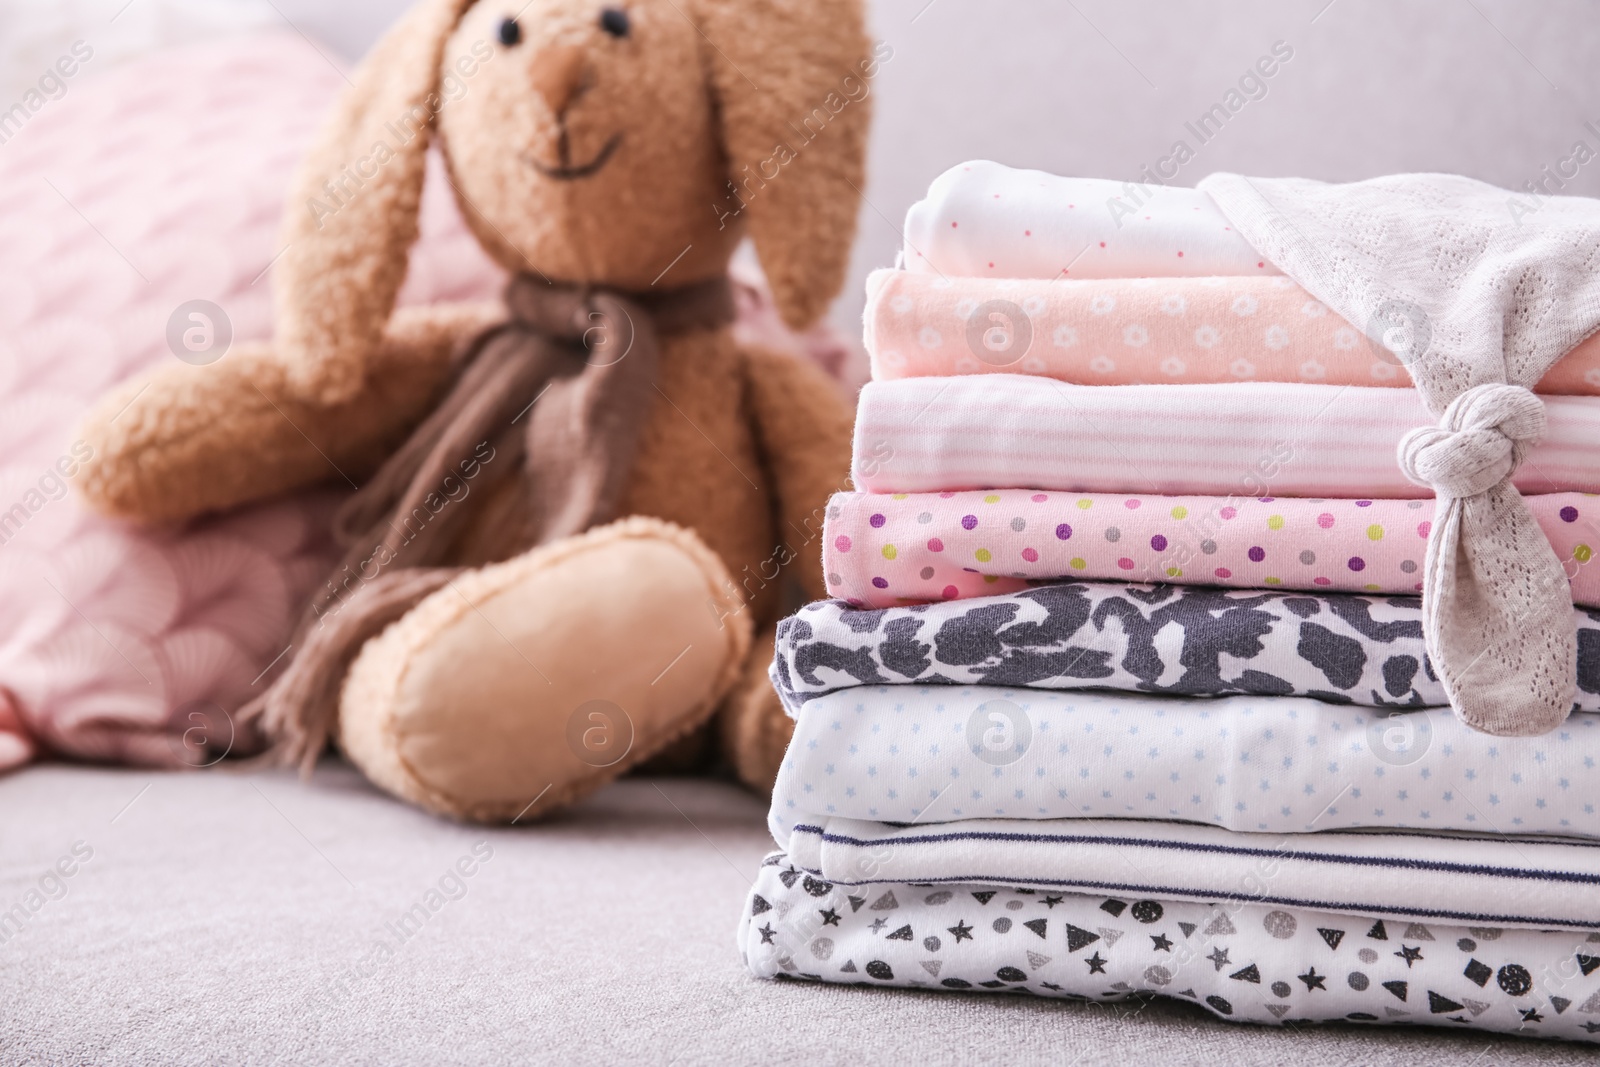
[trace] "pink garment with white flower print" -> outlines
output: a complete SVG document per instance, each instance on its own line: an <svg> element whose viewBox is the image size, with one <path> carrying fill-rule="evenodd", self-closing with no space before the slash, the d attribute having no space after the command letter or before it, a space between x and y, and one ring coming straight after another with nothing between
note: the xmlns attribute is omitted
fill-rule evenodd
<svg viewBox="0 0 1600 1067"><path fill-rule="evenodd" d="M1217 383L1255 381L1410 387L1411 379L1400 359L1285 277L1227 276L1077 280L954 278L902 270L879 270L868 276L864 336L875 380L1003 373L1039 376L1082 385ZM1535 391L1560 395L1600 395L1600 333L1585 339L1544 376Z"/></svg>

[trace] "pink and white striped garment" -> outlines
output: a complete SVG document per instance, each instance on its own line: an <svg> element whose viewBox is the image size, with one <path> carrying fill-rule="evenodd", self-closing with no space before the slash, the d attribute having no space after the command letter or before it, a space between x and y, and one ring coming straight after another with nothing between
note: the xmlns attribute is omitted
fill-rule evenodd
<svg viewBox="0 0 1600 1067"><path fill-rule="evenodd" d="M1195 584L1231 588L1416 595L1421 590L1422 566L1436 506L1431 499L1323 499L1068 493L1010 489L993 491L896 494L838 493L830 500L825 521L823 563L829 595L863 607L878 608L913 602L971 598L1015 591L1032 582L1059 580ZM1600 566L1593 565L1600 538L1600 497L1570 493L1526 497L1528 507L1563 563L1576 605L1600 607Z"/></svg>
<svg viewBox="0 0 1600 1067"><path fill-rule="evenodd" d="M867 384L859 396L851 474L856 489L876 493L934 492L1013 487L1110 493L1388 498L1430 498L1431 490L1409 482L1397 466L1397 446L1407 431L1436 423L1415 391L1367 387L1275 383L1085 386L1026 376L1000 374L969 378L916 378ZM1523 493L1600 492L1600 397L1547 397L1547 435L1529 453L1513 481Z"/></svg>
<svg viewBox="0 0 1600 1067"><path fill-rule="evenodd" d="M1207 194L1196 189L1137 185L1107 179L1063 177L1040 171L1016 169L988 161L971 161L952 168L934 180L926 196L907 211L902 265L908 270L954 277L1013 278L1118 278L1226 275L1281 275L1280 271L1245 241Z"/></svg>

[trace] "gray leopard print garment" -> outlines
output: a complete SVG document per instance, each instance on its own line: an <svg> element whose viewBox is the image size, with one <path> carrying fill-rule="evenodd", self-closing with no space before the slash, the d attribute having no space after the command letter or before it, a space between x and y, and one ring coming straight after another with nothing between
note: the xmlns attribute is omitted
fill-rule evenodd
<svg viewBox="0 0 1600 1067"><path fill-rule="evenodd" d="M771 678L792 716L806 699L857 684L981 684L1058 689L1103 689L1191 696L1294 695L1374 707L1441 707L1449 704L1425 654L1418 597L1237 591L1202 587L1085 582L1049 584L993 597L867 610L834 599L812 603L779 624ZM1577 609L1579 631L1578 710L1600 710L1600 610Z"/></svg>

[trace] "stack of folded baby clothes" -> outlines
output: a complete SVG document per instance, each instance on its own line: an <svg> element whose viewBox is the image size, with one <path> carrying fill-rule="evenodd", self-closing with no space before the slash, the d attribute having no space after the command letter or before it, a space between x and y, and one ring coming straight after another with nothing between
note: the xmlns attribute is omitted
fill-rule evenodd
<svg viewBox="0 0 1600 1067"><path fill-rule="evenodd" d="M738 933L747 964L762 977L1110 1000L1151 993L1182 998L1235 1021L1418 1023L1593 1040L1600 1020L1600 577L1589 564L1600 527L1600 292L1600 203L1554 199L1519 229L1498 189L1430 174L1339 186L1216 175L1197 189L1155 189L970 163L942 175L909 214L901 266L869 279L865 334L874 372L859 401L852 491L830 501L823 553L831 600L807 606L780 627L772 678L796 723L768 819L780 848L760 870Z"/></svg>

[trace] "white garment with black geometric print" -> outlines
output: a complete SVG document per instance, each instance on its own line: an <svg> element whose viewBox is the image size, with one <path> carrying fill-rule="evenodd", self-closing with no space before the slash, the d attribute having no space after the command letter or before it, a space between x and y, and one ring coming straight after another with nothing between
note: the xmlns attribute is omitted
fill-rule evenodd
<svg viewBox="0 0 1600 1067"><path fill-rule="evenodd" d="M1104 1002L1154 994L1190 1001L1225 1019L1268 1024L1345 1021L1373 1024L1424 1024L1509 1034L1600 1042L1600 933L1539 931L1386 920L1261 904L1163 900L969 884L943 885L896 883L849 887L820 880L774 852L759 871L738 926L738 945L749 969L761 978L973 992L994 992Z"/></svg>

